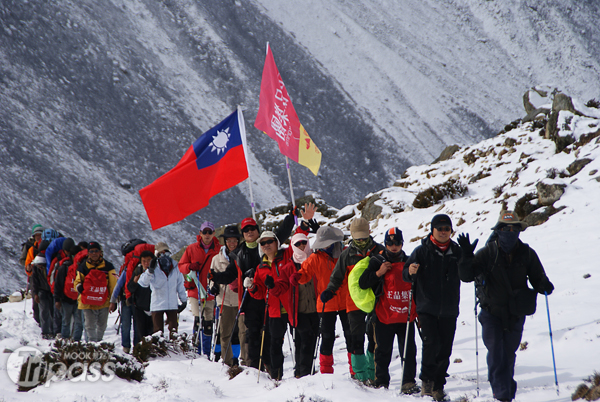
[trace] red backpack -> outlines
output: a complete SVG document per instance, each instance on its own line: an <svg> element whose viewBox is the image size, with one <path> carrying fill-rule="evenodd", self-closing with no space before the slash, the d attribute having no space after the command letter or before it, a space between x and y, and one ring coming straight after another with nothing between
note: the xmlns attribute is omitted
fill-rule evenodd
<svg viewBox="0 0 600 402"><path fill-rule="evenodd" d="M62 250L60 250L57 256L52 260L47 277L48 282L51 288L51 292L54 293L54 284L56 280L58 269L62 264L64 262L69 258L66 252Z"/></svg>
<svg viewBox="0 0 600 402"><path fill-rule="evenodd" d="M108 300L108 273L98 269L91 269L85 277L83 285L82 299L81 300L83 304L95 306L101 306Z"/></svg>
<svg viewBox="0 0 600 402"><path fill-rule="evenodd" d="M127 254L125 260L127 264L126 269L127 271L126 276L126 280L124 288L125 296L127 300L132 296L128 289L127 285L133 276L133 272L140 261L140 254L144 251L150 251L154 253L156 247L152 244L140 244L135 247L133 251Z"/></svg>
<svg viewBox="0 0 600 402"><path fill-rule="evenodd" d="M82 250L77 254L73 260L73 262L69 267L66 274L64 287L63 292L65 296L73 300L77 300L79 294L74 288L74 281L77 275L77 269L80 262L87 257L87 250Z"/></svg>

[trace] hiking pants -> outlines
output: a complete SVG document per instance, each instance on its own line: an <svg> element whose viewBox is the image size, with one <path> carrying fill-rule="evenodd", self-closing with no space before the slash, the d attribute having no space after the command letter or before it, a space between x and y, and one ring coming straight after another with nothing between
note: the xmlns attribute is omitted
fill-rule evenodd
<svg viewBox="0 0 600 402"><path fill-rule="evenodd" d="M82 337L83 329L83 324L82 311L78 309L78 302L72 303L61 302L61 309L62 319L61 334L62 338L66 339L72 336L74 341L80 341Z"/></svg>
<svg viewBox="0 0 600 402"><path fill-rule="evenodd" d="M421 323L422 343L422 360L420 377L422 381L434 381L433 390L441 390L446 382L446 374L449 366L456 326L457 317L434 316L426 313L420 313L419 318Z"/></svg>
<svg viewBox="0 0 600 402"><path fill-rule="evenodd" d="M144 337L152 335L154 332L154 323L152 314L151 312L149 316L142 308L134 307L134 320L136 327L135 333L139 336L140 340ZM133 346L135 346L136 342Z"/></svg>
<svg viewBox="0 0 600 402"><path fill-rule="evenodd" d="M43 290L39 290L38 294L40 301L38 304L39 308L40 325L41 327L42 335L53 335L53 313L54 299L52 294L48 291Z"/></svg>
<svg viewBox="0 0 600 402"><path fill-rule="evenodd" d="M177 309L173 310L151 311L152 317L154 328L153 327L154 332L163 331L164 333L164 316L166 313L167 319L167 325L170 332L177 332L178 327L177 316Z"/></svg>
<svg viewBox="0 0 600 402"><path fill-rule="evenodd" d="M335 338L336 317L339 316L341 322L346 343L346 348L349 353L352 349L352 338L348 321L348 317L345 310L340 310L340 311L320 313L321 319L321 333L322 339L320 349L320 354L325 355L332 355ZM364 325L363 327L363 334L364 332Z"/></svg>
<svg viewBox="0 0 600 402"><path fill-rule="evenodd" d="M360 355L364 354L364 346L366 330L366 320L367 314L360 310L355 310L347 313L350 328L351 336L351 348L347 351L353 354Z"/></svg>
<svg viewBox="0 0 600 402"><path fill-rule="evenodd" d="M406 334L407 324L403 323L385 324L375 320L375 351L374 355L375 363L375 381L376 385L389 386L390 380L389 367L393 350L394 338L397 338L400 358L402 358L404 351L404 343ZM416 370L416 359L415 328L413 321L409 326L409 330L404 372L404 377L401 384L415 382Z"/></svg>
<svg viewBox="0 0 600 402"><path fill-rule="evenodd" d="M298 378L311 374L312 367L316 344L319 327L319 320L318 315L315 311L314 313L298 313L297 318L297 325L295 329L295 363L296 363L294 375Z"/></svg>
<svg viewBox="0 0 600 402"><path fill-rule="evenodd" d="M85 318L85 322L84 324L88 339L89 342L100 342L103 338L103 336L107 326L108 317L109 313L109 307L104 308L95 310L91 309L83 309L83 314Z"/></svg>
<svg viewBox="0 0 600 402"><path fill-rule="evenodd" d="M264 342L262 340L263 323L265 311L265 302L261 300L257 300L252 298L247 298L244 305L246 332L246 339L248 346L248 363L249 367L253 367L258 369L261 352L261 342L263 345L262 361L264 365L271 365L270 352L271 339L269 328L269 320L267 319L265 323Z"/></svg>
<svg viewBox="0 0 600 402"><path fill-rule="evenodd" d="M479 320L482 325L482 335L483 341L487 349L488 380L492 388L494 398L511 400L515 398L517 387L517 383L514 379L514 369L516 357L516 353L521 341L525 317L520 317L511 330L504 330L502 319L493 315L486 310L482 309L479 315Z"/></svg>
<svg viewBox="0 0 600 402"><path fill-rule="evenodd" d="M237 307L223 305L221 314L219 320L219 328L221 351L221 355L225 363L229 366L233 366L233 357L234 357L232 345L235 344L232 342L230 346L231 335L237 328L234 329L237 312ZM233 338L236 338L234 333Z"/></svg>
<svg viewBox="0 0 600 402"><path fill-rule="evenodd" d="M137 319L135 313L134 315L135 306L131 305L128 306L124 299L121 303L121 339L122 347L126 348L130 348L136 344L140 341L140 335L138 332L138 328L136 323ZM132 319L133 321L133 331L134 335L133 339L134 341L132 346L131 339Z"/></svg>
<svg viewBox="0 0 600 402"><path fill-rule="evenodd" d="M284 364L283 347L284 339L288 324L288 314L281 314L281 317L269 318L269 328L271 336L271 343L270 347L271 359L271 377L276 380L281 380L283 373L283 362Z"/></svg>

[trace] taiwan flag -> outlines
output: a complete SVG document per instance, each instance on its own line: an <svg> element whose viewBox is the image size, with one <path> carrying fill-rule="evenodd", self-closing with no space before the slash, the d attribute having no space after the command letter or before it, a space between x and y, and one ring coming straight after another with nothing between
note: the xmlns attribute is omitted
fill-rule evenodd
<svg viewBox="0 0 600 402"><path fill-rule="evenodd" d="M261 88L259 100L259 108L255 122L255 127L264 132L278 143L281 153L298 163L309 168L317 176L321 161L321 153L309 136L300 122L274 60L270 47L267 44L267 53L262 75Z"/></svg>
<svg viewBox="0 0 600 402"><path fill-rule="evenodd" d="M245 151L246 147L246 136L242 111L239 109L214 127L206 132L192 144L175 167L144 188L140 190L140 195L153 230L163 227L181 220L209 204L209 200L217 194L245 180L248 176Z"/></svg>

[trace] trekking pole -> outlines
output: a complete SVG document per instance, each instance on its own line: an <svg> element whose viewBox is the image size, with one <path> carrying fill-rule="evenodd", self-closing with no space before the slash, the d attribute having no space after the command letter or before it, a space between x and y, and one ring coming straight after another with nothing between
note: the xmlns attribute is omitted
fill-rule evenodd
<svg viewBox="0 0 600 402"><path fill-rule="evenodd" d="M236 315L235 321L231 331L228 344L226 350L225 354L226 356L231 347L234 332L236 328L241 311L247 292L247 287L244 291L240 305L240 306ZM224 360L222 364L225 364Z"/></svg>
<svg viewBox="0 0 600 402"><path fill-rule="evenodd" d="M475 325L475 330L476 352L476 372L477 396L478 398L480 393L479 378L479 363L478 340L478 324L477 303L478 305L477 299L476 286L474 287L475 293L475 303L474 307Z"/></svg>
<svg viewBox="0 0 600 402"><path fill-rule="evenodd" d="M322 313L321 313L319 321L319 329L317 339L315 346L315 350L314 353L312 366L311 371L311 375L315 374L316 365L316 361L319 348L319 344L321 339L321 335L323 316L325 308L325 303L323 303Z"/></svg>
<svg viewBox="0 0 600 402"><path fill-rule="evenodd" d="M260 353L259 360L258 371L257 384L258 382L259 384L262 361L264 344L265 331L266 327L266 322L268 311L268 309L269 289L267 287L265 310L263 322L262 335Z"/></svg>
<svg viewBox="0 0 600 402"><path fill-rule="evenodd" d="M548 300L548 296L547 292L544 292L546 301L549 332L551 347L554 372L555 383L557 391L557 395L559 395L559 386L557 376L556 365L555 360L555 356L553 344L553 339L551 325L550 317Z"/></svg>
<svg viewBox="0 0 600 402"><path fill-rule="evenodd" d="M402 385L404 381L405 365L406 356L408 339L410 326L411 311L412 305L412 284L409 293L408 310L407 315L407 319L405 336L403 352L402 361L401 387L402 391Z"/></svg>
<svg viewBox="0 0 600 402"><path fill-rule="evenodd" d="M24 326L25 320L27 316L26 313L27 296L28 294L30 282L29 284L29 276L27 279L27 283L24 295L24 305L23 324L23 328Z"/></svg>
<svg viewBox="0 0 600 402"><path fill-rule="evenodd" d="M215 360L214 359L216 355L215 351L218 337L219 337L220 333L220 326L221 316L223 312L223 308L225 299L226 286L223 292L222 300L220 309L218 310L218 314L215 321L215 327L213 331L213 338L211 348L211 360ZM222 356L222 358L225 358L225 356L221 350Z"/></svg>
<svg viewBox="0 0 600 402"><path fill-rule="evenodd" d="M290 351L292 358L293 366L295 366L295 360L294 351L292 349L292 340L290 338L290 332L286 331L287 334ZM292 330L293 332L293 329Z"/></svg>
<svg viewBox="0 0 600 402"><path fill-rule="evenodd" d="M116 328L116 334L119 335L120 329L121 311L121 304L122 303L118 302L118 314L117 318L115 322Z"/></svg>

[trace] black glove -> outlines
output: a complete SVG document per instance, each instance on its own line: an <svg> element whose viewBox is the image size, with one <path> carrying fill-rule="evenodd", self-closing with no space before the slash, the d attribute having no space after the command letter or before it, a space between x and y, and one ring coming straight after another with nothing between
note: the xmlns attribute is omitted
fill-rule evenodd
<svg viewBox="0 0 600 402"><path fill-rule="evenodd" d="M292 205L289 215L294 216L301 217L300 212L300 210L298 206L296 206Z"/></svg>
<svg viewBox="0 0 600 402"><path fill-rule="evenodd" d="M249 277L250 278L254 278L255 271L254 268L248 269L250 270L245 271L244 276L245 278Z"/></svg>
<svg viewBox="0 0 600 402"><path fill-rule="evenodd" d="M470 243L469 234L460 234L457 239L457 241L463 251L465 257L472 257L474 253L473 253L475 249L478 242L477 238L472 244Z"/></svg>
<svg viewBox="0 0 600 402"><path fill-rule="evenodd" d="M333 299L335 295L331 290L327 289L321 293L320 298L322 302L322 303L326 303L332 299Z"/></svg>
<svg viewBox="0 0 600 402"><path fill-rule="evenodd" d="M538 289L538 293L550 295L553 291L554 290L554 286L547 278L541 282L537 289Z"/></svg>
<svg viewBox="0 0 600 402"><path fill-rule="evenodd" d="M84 289L83 288L83 284L81 283L79 283L76 288L77 292L80 294L82 293Z"/></svg>
<svg viewBox="0 0 600 402"><path fill-rule="evenodd" d="M268 275L266 275L264 282L264 283L268 290L269 289L273 289L275 285L275 282L272 276Z"/></svg>
<svg viewBox="0 0 600 402"><path fill-rule="evenodd" d="M209 290L212 295L215 296L219 295L220 291L220 287L219 286L215 284Z"/></svg>
<svg viewBox="0 0 600 402"><path fill-rule="evenodd" d="M208 274L207 278L209 281L213 281L213 276L214 278L215 273L214 269L210 269L209 273Z"/></svg>
<svg viewBox="0 0 600 402"><path fill-rule="evenodd" d="M320 227L320 226L314 218L309 220L308 219L307 223L310 228L312 231L312 232L316 233Z"/></svg>
<svg viewBox="0 0 600 402"><path fill-rule="evenodd" d="M150 265L148 269L148 270L150 274L154 274L158 261L158 260L156 257L151 260Z"/></svg>
<svg viewBox="0 0 600 402"><path fill-rule="evenodd" d="M178 307L177 311L179 312L177 313L181 313L184 309L185 311L186 305L187 307L187 302L185 301L183 301Z"/></svg>

